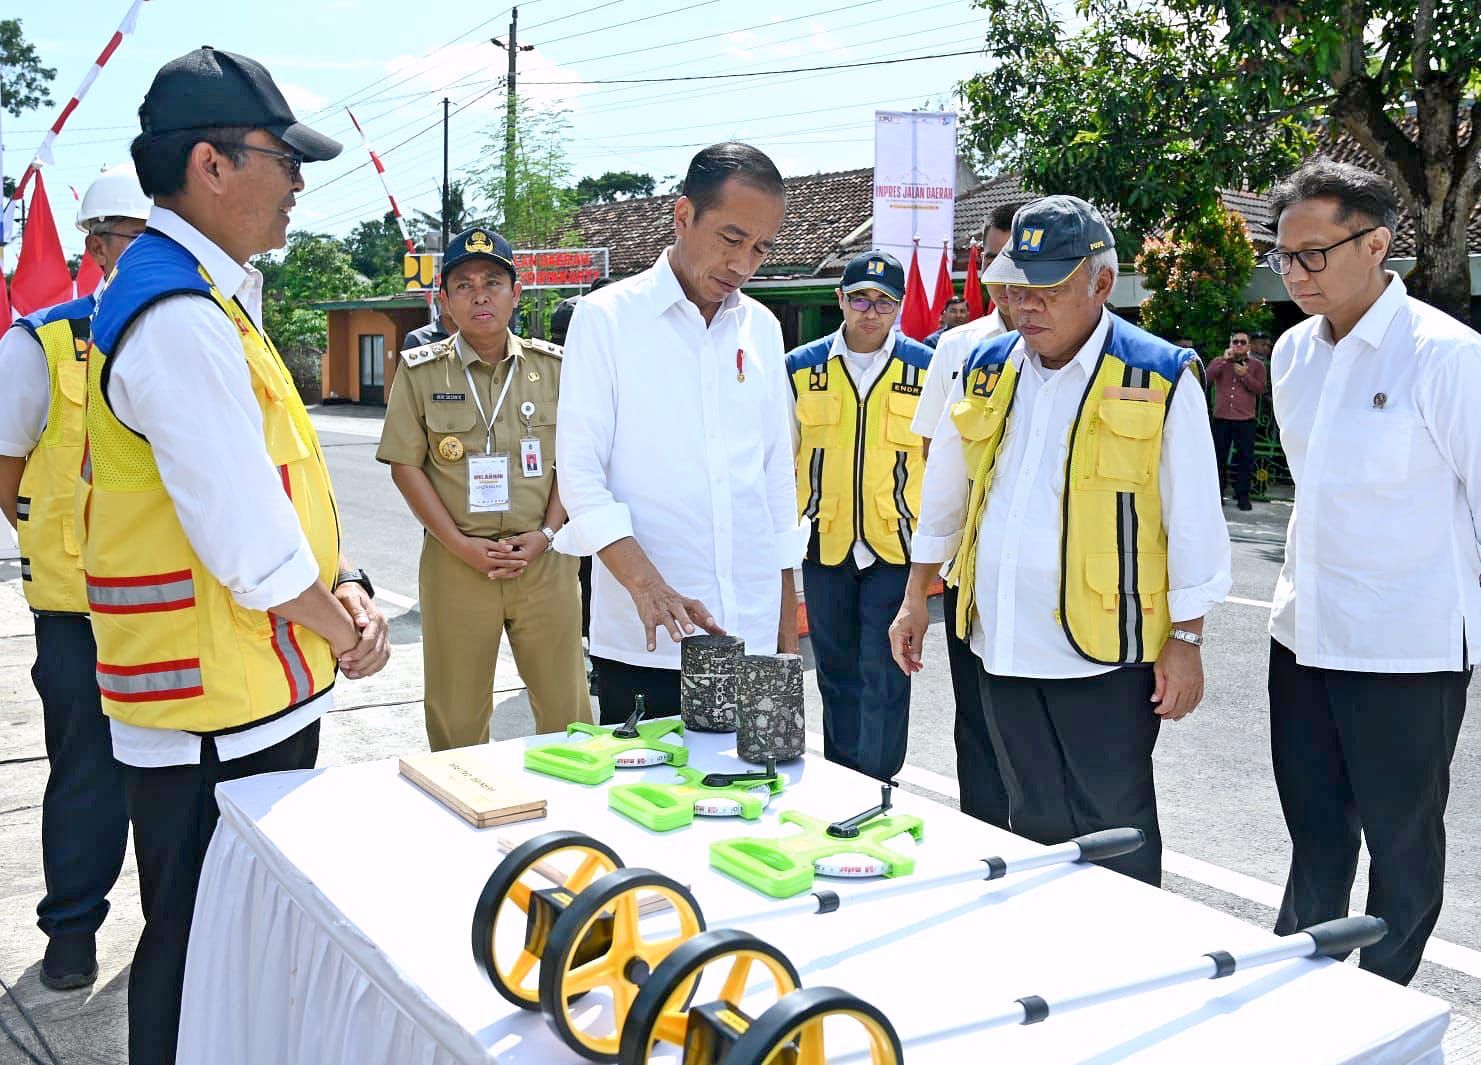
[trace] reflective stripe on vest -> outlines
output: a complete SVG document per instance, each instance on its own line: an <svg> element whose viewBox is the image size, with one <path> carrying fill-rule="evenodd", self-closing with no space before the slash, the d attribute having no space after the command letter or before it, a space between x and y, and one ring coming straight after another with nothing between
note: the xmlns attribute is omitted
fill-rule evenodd
<svg viewBox="0 0 1481 1065"><path fill-rule="evenodd" d="M180 609L195 605L195 586L191 571L187 569L159 575L109 579L89 576L86 581L89 606L94 613L124 614L158 612Z"/></svg>
<svg viewBox="0 0 1481 1065"><path fill-rule="evenodd" d="M879 560L897 565L907 562L919 508L924 469L922 438L911 429L926 369L892 355L861 403L859 393L840 356L831 356L821 364L798 366L792 374L800 441L796 461L799 515L813 524L807 558L826 565L839 565L848 558L856 541L862 539Z"/></svg>
<svg viewBox="0 0 1481 1065"><path fill-rule="evenodd" d="M172 701L201 696L204 691L199 658L163 662L147 663L126 667L97 664L96 675L100 692L106 698L114 701L128 703Z"/></svg>

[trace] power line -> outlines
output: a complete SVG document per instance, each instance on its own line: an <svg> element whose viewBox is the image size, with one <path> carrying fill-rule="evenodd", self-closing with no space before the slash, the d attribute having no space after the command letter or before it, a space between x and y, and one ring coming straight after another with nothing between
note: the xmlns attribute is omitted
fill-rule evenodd
<svg viewBox="0 0 1481 1065"><path fill-rule="evenodd" d="M550 81L530 81L525 84L548 85L627 84L648 84L747 78L818 71L829 71L891 65L919 61L982 54L982 48L968 50L894 59L862 61L853 63L791 68L764 71L626 79L593 79Z"/></svg>

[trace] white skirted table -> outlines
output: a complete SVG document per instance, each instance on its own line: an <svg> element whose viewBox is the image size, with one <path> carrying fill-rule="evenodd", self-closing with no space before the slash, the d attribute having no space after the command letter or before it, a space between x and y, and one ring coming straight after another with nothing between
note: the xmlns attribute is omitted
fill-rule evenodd
<svg viewBox="0 0 1481 1065"><path fill-rule="evenodd" d="M775 813L792 807L832 821L877 803L878 784L813 755L782 768L790 783L759 822L712 819L666 835L652 833L606 809L606 786L585 787L523 772L522 750L551 737L494 743L488 756L548 799L548 816L539 820L477 831L398 775L395 761L262 776L219 786L221 817L202 876L187 963L178 1060L183 1065L422 1065L580 1062L537 1014L518 1010L497 994L471 955L470 930L475 901L500 858L499 837L522 840L556 828L580 829L613 846L628 867L649 866L690 885L712 927L767 906L766 898L708 868L707 846L713 839L778 832ZM949 887L882 904L768 921L753 930L790 956L806 985L845 988L883 1010L901 1033L910 1065L980 1061L1055 1063L1438 1063L1450 1008L1442 1001L1386 983L1349 965L1303 960L1171 988L1049 1019L1043 1024L932 1038L931 1033L988 1013L1023 995L1074 991L1193 959L1205 951L1250 949L1273 941L1268 931L1095 867L1063 866L993 882ZM896 811L924 818L926 837L916 850L918 877L959 868L976 857L1029 855L1039 848L919 796L896 792ZM733 737L690 733L691 764L708 771L738 771ZM618 772L615 782L670 779L669 769Z"/></svg>

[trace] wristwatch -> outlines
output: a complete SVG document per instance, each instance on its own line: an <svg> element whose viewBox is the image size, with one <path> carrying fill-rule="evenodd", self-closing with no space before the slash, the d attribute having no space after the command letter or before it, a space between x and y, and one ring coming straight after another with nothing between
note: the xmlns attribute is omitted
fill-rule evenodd
<svg viewBox="0 0 1481 1065"><path fill-rule="evenodd" d="M355 583L361 586L369 597L374 598L375 593L371 580L363 569L341 571L336 577L334 584L335 589L346 583Z"/></svg>
<svg viewBox="0 0 1481 1065"><path fill-rule="evenodd" d="M1186 629L1173 628L1169 633L1169 637L1189 644L1200 648L1204 642L1204 637L1200 634L1194 633Z"/></svg>
<svg viewBox="0 0 1481 1065"><path fill-rule="evenodd" d="M547 540L547 549L553 549L556 534L554 530L547 526L543 526L540 530Z"/></svg>

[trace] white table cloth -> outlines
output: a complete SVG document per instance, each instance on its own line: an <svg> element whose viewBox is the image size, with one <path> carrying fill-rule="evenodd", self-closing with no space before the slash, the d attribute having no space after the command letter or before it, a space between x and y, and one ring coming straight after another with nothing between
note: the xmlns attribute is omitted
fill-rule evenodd
<svg viewBox="0 0 1481 1065"><path fill-rule="evenodd" d="M614 847L629 867L652 866L691 886L711 927L767 907L768 899L708 868L707 844L727 836L778 833L775 812L791 808L835 820L878 801L877 784L814 755L784 769L790 785L760 821L708 820L674 833L654 834L607 810L605 785L589 788L523 772L521 752L548 737L492 744L488 756L549 800L546 819L478 831L397 775L395 761L256 777L218 787L222 817L204 865L187 964L179 1046L180 1065L426 1065L579 1062L536 1014L517 1010L496 993L471 956L470 930L475 900L500 858L499 837L523 839L557 828L580 828ZM1195 959L1202 952L1268 944L1270 932L1095 867L1072 866L932 891L824 916L803 915L748 926L790 956L807 986L839 985L881 1008L900 1031L910 1064L986 1061L1050 1063L1437 1063L1448 1004L1330 961L1295 961L1052 1017L1042 1024L931 1039L931 1033L1035 993L1049 998ZM927 838L916 851L918 877L955 869L992 854L1017 857L1037 847L919 796L897 792L896 810L924 818ZM732 736L690 734L691 764L710 771L739 769ZM671 779L671 770L619 771L614 782ZM841 894L864 886L840 881Z"/></svg>

